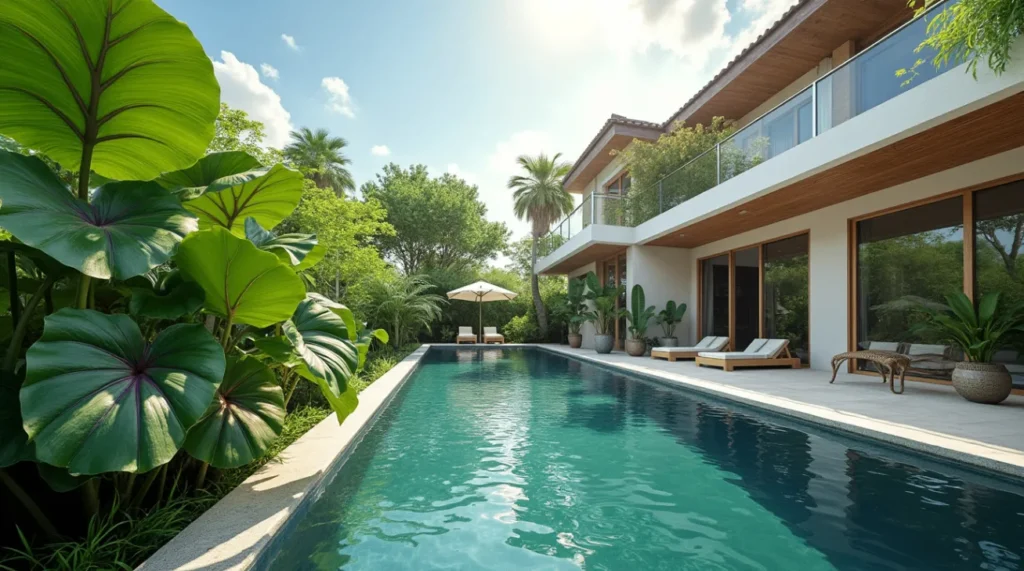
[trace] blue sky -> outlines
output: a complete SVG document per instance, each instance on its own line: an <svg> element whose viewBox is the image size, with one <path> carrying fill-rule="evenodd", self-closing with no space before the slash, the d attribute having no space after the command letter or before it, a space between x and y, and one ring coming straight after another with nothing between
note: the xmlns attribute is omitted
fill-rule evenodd
<svg viewBox="0 0 1024 571"><path fill-rule="evenodd" d="M372 179L385 163L426 164L434 174L452 170L478 186L492 219L506 222L517 238L526 234L529 227L513 217L506 181L515 171L514 158L521 153L559 152L572 163L611 113L662 122L792 4L792 0L250 0L156 0L166 10L190 26L214 61L224 100L267 124L270 144L282 146L291 127L323 127L346 139L356 184Z"/></svg>

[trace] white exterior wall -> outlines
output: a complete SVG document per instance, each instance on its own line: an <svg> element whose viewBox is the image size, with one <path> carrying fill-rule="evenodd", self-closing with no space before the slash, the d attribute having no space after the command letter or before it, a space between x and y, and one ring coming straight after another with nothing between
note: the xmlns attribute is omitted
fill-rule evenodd
<svg viewBox="0 0 1024 571"><path fill-rule="evenodd" d="M683 345L692 340L692 333L687 325L686 317L694 307L689 301L687 295L695 278L693 274L695 266L692 262L689 249L635 245L627 249L627 310L632 304L631 297L633 286L638 284L643 287L647 305L654 305L657 311L661 311L669 299L679 303L687 303L688 309L683 322L677 326L675 334ZM652 319L648 324L647 337L659 337L663 335L662 328Z"/></svg>
<svg viewBox="0 0 1024 571"><path fill-rule="evenodd" d="M848 349L848 278L848 223L850 219L1024 172L1024 147L1013 150L783 221L689 250L688 286L685 299L689 307L683 323L691 336L697 331L697 260L807 230L810 237L810 331L811 365L813 369L829 370L831 357ZM637 271L640 276L656 276L661 271L677 271L672 267L662 270L641 269L631 262L627 267L630 272ZM644 258L649 263L654 263L654 258Z"/></svg>

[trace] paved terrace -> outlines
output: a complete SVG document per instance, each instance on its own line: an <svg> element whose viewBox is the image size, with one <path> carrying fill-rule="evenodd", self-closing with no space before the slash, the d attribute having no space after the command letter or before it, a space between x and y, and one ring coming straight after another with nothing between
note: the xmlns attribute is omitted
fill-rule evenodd
<svg viewBox="0 0 1024 571"><path fill-rule="evenodd" d="M795 417L1008 474L1024 477L1024 396L1014 395L999 405L980 405L963 400L949 385L907 381L904 395L894 395L878 376L840 373L833 385L829 384L831 373L812 369L746 369L727 373L718 369L698 367L691 361L668 362L647 357L631 357L621 352L601 356L589 349L571 349L564 345L542 345L545 349L626 372L642 375L727 399L769 409L777 413Z"/></svg>

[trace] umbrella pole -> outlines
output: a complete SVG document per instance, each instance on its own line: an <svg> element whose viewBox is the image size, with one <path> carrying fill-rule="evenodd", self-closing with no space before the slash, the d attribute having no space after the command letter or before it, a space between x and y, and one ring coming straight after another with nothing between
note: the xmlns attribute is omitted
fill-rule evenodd
<svg viewBox="0 0 1024 571"><path fill-rule="evenodd" d="M482 295L478 297L478 332L481 344L483 343L484 337L483 338L482 319Z"/></svg>

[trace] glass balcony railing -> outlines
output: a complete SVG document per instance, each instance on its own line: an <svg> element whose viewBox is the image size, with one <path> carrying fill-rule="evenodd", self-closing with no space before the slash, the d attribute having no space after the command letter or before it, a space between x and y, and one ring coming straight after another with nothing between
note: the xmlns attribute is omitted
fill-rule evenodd
<svg viewBox="0 0 1024 571"><path fill-rule="evenodd" d="M582 203L573 210L565 219L553 226L545 236L540 239L538 246L538 257L546 256L593 223L623 226L635 226L626 219L622 201L618 195L598 194L592 194L585 197Z"/></svg>
<svg viewBox="0 0 1024 571"><path fill-rule="evenodd" d="M625 226L636 226L831 129L948 71L949 64L937 68L932 63L936 52L926 47L916 51L928 35L927 26L935 16L961 0L945 0L932 6L927 12L902 26L755 120L736 131L713 147L691 159L649 188L632 187L625 199L612 195L596 195L597 202L592 204L590 196L568 217L553 228L543 240L546 255L583 229L595 218L601 223ZM909 73L900 77L895 73L900 69L911 69Z"/></svg>

